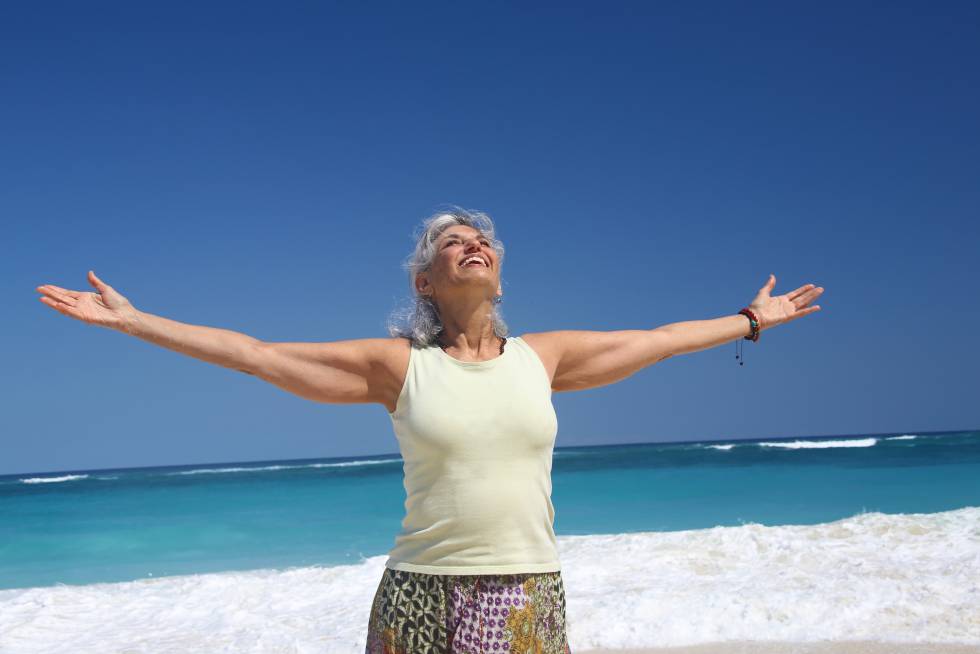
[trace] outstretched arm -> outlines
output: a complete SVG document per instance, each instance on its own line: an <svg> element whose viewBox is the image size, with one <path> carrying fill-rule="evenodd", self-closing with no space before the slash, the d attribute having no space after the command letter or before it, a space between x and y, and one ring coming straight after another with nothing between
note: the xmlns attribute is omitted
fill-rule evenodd
<svg viewBox="0 0 980 654"><path fill-rule="evenodd" d="M553 369L552 389L557 392L589 389L617 382L648 366L673 356L705 350L751 334L751 327L747 316L735 314L718 318L671 323L651 330L593 331L559 331L528 335L524 337L541 355L546 367ZM760 330L768 329L820 310L819 305L807 306L824 292L823 288L809 283L783 296L771 297L770 293L776 282L772 274L749 306L760 320Z"/></svg>
<svg viewBox="0 0 980 654"><path fill-rule="evenodd" d="M250 374L303 398L326 403L381 403L392 406L400 388L392 370L398 366L401 371L407 366L408 350L402 339L365 339L318 343L269 343L232 330L184 323L137 310L124 296L89 271L89 281L97 292L81 292L50 285L38 286L42 302L63 314L87 323L110 328L204 361Z"/></svg>
<svg viewBox="0 0 980 654"><path fill-rule="evenodd" d="M671 333L670 344L671 355L689 353L714 347L751 334L751 326L748 318L740 313L731 316L710 320L689 321L669 324L657 329ZM807 284L781 296L772 297L770 294L775 285L775 276L771 274L767 282L759 291L749 307L758 317L761 331L783 324L820 310L820 305L807 306L822 294L825 288Z"/></svg>
<svg viewBox="0 0 980 654"><path fill-rule="evenodd" d="M225 329L183 323L138 310L120 293L97 277L93 271L88 272L89 281L97 292L81 292L50 285L39 286L36 290L42 293L41 301L63 314L86 323L105 327L135 336L143 340L204 361L255 375L259 340L245 334Z"/></svg>

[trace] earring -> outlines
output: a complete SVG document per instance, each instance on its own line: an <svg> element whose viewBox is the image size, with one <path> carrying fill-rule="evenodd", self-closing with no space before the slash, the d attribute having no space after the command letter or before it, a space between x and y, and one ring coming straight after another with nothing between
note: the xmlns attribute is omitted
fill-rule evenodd
<svg viewBox="0 0 980 654"><path fill-rule="evenodd" d="M499 304L503 301L503 297L504 296L500 295L499 296L495 296L493 300L493 304Z"/></svg>

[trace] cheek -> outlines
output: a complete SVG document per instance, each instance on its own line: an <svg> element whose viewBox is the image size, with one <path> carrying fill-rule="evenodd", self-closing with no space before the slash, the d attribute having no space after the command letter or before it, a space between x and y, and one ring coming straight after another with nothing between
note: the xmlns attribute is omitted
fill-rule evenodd
<svg viewBox="0 0 980 654"><path fill-rule="evenodd" d="M441 277L447 277L454 273L455 265L455 261L448 257L440 257L433 267L435 274Z"/></svg>

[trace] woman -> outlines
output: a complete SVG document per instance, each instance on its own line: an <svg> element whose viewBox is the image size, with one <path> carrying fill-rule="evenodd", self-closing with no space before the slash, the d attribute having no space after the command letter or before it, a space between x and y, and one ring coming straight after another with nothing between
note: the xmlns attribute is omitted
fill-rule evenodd
<svg viewBox="0 0 980 654"><path fill-rule="evenodd" d="M456 209L427 218L418 233L416 249L407 266L415 304L403 323L388 326L391 337L317 343L270 343L228 330L185 324L136 310L126 298L89 271L89 280L98 292L77 292L50 285L39 286L41 301L64 314L88 323L109 327L199 359L251 374L307 399L329 403L379 403L388 410L404 461L406 514L371 605L366 653L505 652L568 653L564 593L553 526L550 471L557 421L551 402L551 392L589 389L613 383L670 356L698 351L743 338L757 339L759 332L817 311L820 306L809 306L824 290L809 283L783 296L770 297L776 279L772 275L746 310L716 319L674 323L651 330L540 332L511 338L499 310L504 249L487 214Z"/></svg>

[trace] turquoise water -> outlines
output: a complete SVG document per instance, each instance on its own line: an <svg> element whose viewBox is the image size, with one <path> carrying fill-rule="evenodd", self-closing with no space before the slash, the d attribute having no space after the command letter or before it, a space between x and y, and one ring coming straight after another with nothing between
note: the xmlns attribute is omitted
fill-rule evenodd
<svg viewBox="0 0 980 654"><path fill-rule="evenodd" d="M352 458L233 463L171 467L8 475L0 477L0 588L123 581L168 575L300 566L350 564L388 551L401 525L404 497L401 460L397 455ZM754 522L768 525L817 524L874 511L886 513L930 513L980 505L980 431L647 444L556 449L553 467L553 497L558 535L687 530Z"/></svg>

